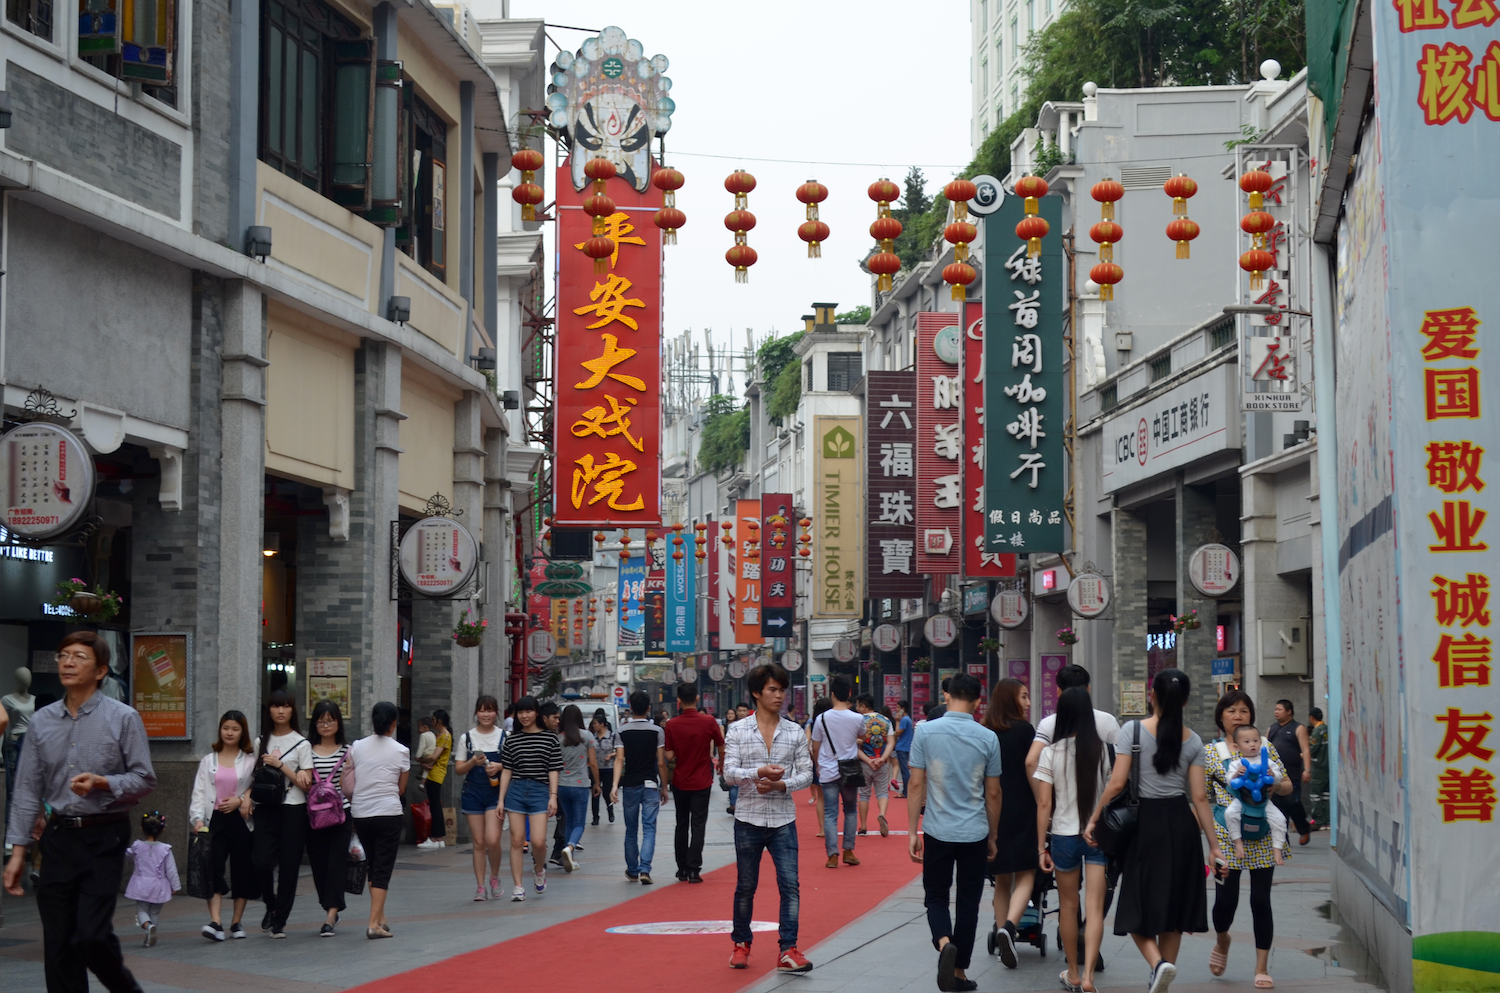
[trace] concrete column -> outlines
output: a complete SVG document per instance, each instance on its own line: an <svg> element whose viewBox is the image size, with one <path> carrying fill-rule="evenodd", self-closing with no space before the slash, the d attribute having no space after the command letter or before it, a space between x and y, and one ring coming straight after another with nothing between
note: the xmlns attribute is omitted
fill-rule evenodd
<svg viewBox="0 0 1500 993"><path fill-rule="evenodd" d="M375 6L372 27L372 32L376 42L376 59L390 61L399 58L398 36L399 18L396 7L391 2L382 2ZM383 318L387 317L389 298L395 294L396 252L396 228L392 226L383 228L382 254L380 260L379 297L376 315Z"/></svg>
<svg viewBox="0 0 1500 993"><path fill-rule="evenodd" d="M455 510L463 513L458 517L481 543L487 557L492 554L484 527L485 507L485 468L484 427L482 421L483 396L470 390L455 405L454 473L452 502ZM445 707L452 713L472 713L473 701L480 691L480 648L463 648L456 645L449 636L447 643L451 654L451 684ZM476 616L483 612L478 597L465 601L446 601L450 609L450 619L442 634L447 637L466 606ZM485 638L486 643L503 639L503 617L490 619L490 629ZM479 578L482 585L485 579L482 573Z"/></svg>
<svg viewBox="0 0 1500 993"><path fill-rule="evenodd" d="M475 268L474 247L475 240L474 219L474 84L470 81L460 81L460 160L459 217L461 233L459 255L460 291L468 306L465 323L463 361L468 362L474 353L473 322L475 299L474 272ZM493 198L493 190L486 194L486 200Z"/></svg>
<svg viewBox="0 0 1500 993"><path fill-rule="evenodd" d="M1180 472L1176 484L1177 613L1181 614L1189 610L1197 610L1201 626L1180 635L1177 644L1178 667L1188 674L1192 684L1191 695L1185 714L1188 725L1201 733L1210 733L1214 727L1212 717L1217 695L1211 676L1211 663L1215 650L1215 627L1217 623L1217 601L1199 595L1189 579L1188 570L1190 556L1217 522L1214 492L1183 484Z"/></svg>
<svg viewBox="0 0 1500 993"><path fill-rule="evenodd" d="M498 215L501 192L499 188L499 153L484 153L482 158L483 166L483 258L480 278L481 284L479 298L483 301L482 318L485 327L498 349L500 345L498 326L499 313L498 282Z"/></svg>
<svg viewBox="0 0 1500 993"><path fill-rule="evenodd" d="M1136 513L1116 507L1111 514L1111 556L1114 567L1114 672L1117 688L1125 681L1145 681L1147 677L1146 639L1147 633L1147 531L1145 519ZM1119 698L1099 703L1100 708L1120 713Z"/></svg>
<svg viewBox="0 0 1500 993"><path fill-rule="evenodd" d="M221 487L219 514L219 582L221 597L218 655L218 713L233 708L253 714L259 710L262 662L261 657L262 544L264 499L265 393L265 298L253 285L239 280L224 283L222 382L219 397L222 426Z"/></svg>
<svg viewBox="0 0 1500 993"><path fill-rule="evenodd" d="M1259 622L1271 621L1308 626L1306 615L1311 614L1304 582L1289 582L1278 574L1276 489L1275 476L1268 474L1254 474L1242 478L1242 522L1244 621L1242 637L1245 689L1255 701L1258 713L1269 714L1277 699L1286 698L1295 702L1299 721L1304 719L1308 689L1297 675L1265 675L1262 671L1264 646Z"/></svg>
<svg viewBox="0 0 1500 993"><path fill-rule="evenodd" d="M230 94L229 177L228 231L230 248L243 253L247 226L256 224L256 191L258 111L260 52L260 0L243 0L229 7Z"/></svg>
<svg viewBox="0 0 1500 993"><path fill-rule="evenodd" d="M368 544L370 591L366 655L359 666L355 689L356 711L363 727L370 708L377 701L396 701L398 692L397 649L397 603L391 599L390 574L392 550L391 524L398 519L399 424L407 416L400 411L402 356L399 346L367 340L357 355L356 397L361 415L356 421L356 447L367 460L358 493L359 511L355 525L369 528Z"/></svg>
<svg viewBox="0 0 1500 993"><path fill-rule="evenodd" d="M511 494L509 481L505 474L507 443L505 433L499 429L489 429L484 434L484 476L483 527L485 555L483 583L485 592L483 603L490 630L479 650L478 691L500 697L505 688L510 661L509 639L504 635L504 617L509 597L509 579L513 554L513 540L511 536Z"/></svg>

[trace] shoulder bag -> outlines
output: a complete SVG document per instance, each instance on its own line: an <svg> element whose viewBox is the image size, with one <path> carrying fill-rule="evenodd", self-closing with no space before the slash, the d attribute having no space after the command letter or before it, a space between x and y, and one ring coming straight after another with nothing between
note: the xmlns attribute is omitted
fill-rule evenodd
<svg viewBox="0 0 1500 993"><path fill-rule="evenodd" d="M284 802L289 786L289 780L280 768L266 766L263 755L258 761L257 766L251 780L250 795L253 804L257 806L266 805L279 805ZM288 750L287 755L308 740L303 737Z"/></svg>
<svg viewBox="0 0 1500 993"><path fill-rule="evenodd" d="M1134 729L1131 750L1132 764L1126 789L1113 799L1103 812L1095 828L1095 838L1101 851L1112 859L1123 859L1137 830L1139 813L1139 771L1141 750L1140 743L1141 726L1138 720Z"/></svg>
<svg viewBox="0 0 1500 993"><path fill-rule="evenodd" d="M839 772L841 786L860 788L866 785L864 773L864 763L858 758L856 746L856 757L849 759L843 759L837 758L836 749L827 728L825 711L821 718L828 747L835 749L835 755Z"/></svg>

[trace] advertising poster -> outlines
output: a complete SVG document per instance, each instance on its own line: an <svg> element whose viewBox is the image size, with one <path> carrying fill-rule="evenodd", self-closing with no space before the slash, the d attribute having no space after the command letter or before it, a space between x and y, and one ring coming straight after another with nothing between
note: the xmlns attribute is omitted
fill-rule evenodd
<svg viewBox="0 0 1500 993"><path fill-rule="evenodd" d="M307 658L307 673L306 714L310 715L314 706L325 699L336 704L347 719L352 712L352 699L350 681L352 657L335 657L331 658Z"/></svg>
<svg viewBox="0 0 1500 993"><path fill-rule="evenodd" d="M1017 679L1031 691L1033 689L1031 679L1031 661L1028 657L1024 659L1009 659L1006 663L1006 675L1010 678ZM1036 693L1031 693L1032 701L1031 712L1027 717L1028 721L1034 723L1039 719L1036 715L1037 704L1036 699Z"/></svg>
<svg viewBox="0 0 1500 993"><path fill-rule="evenodd" d="M680 562L669 555L666 564L667 618L666 647L669 652L693 652L696 648L696 603L695 560L690 539L685 539L682 547L682 558Z"/></svg>
<svg viewBox="0 0 1500 993"><path fill-rule="evenodd" d="M644 615L643 626L645 633L645 655L655 657L662 657L667 655L665 635L665 611L666 579L663 571L649 570L647 576L642 606Z"/></svg>
<svg viewBox="0 0 1500 993"><path fill-rule="evenodd" d="M894 708L902 698L902 676L898 674L886 674L882 676L883 688L883 706Z"/></svg>
<svg viewBox="0 0 1500 993"><path fill-rule="evenodd" d="M962 374L964 379L963 430L963 495L961 541L963 548L963 574L970 579L1011 577L1016 575L1017 555L1009 552L989 552L985 546L984 471L983 302L975 301L964 304Z"/></svg>
<svg viewBox="0 0 1500 993"><path fill-rule="evenodd" d="M620 619L618 629L618 648L644 648L644 617L643 602L649 563L639 554L634 554L631 558L620 563L618 583L618 606Z"/></svg>
<svg viewBox="0 0 1500 993"><path fill-rule="evenodd" d="M867 497L866 508L869 532L867 567L868 595L875 598L906 598L923 596L925 582L916 560L917 531L916 522L917 481L916 476L917 423L915 371L870 371L867 375Z"/></svg>
<svg viewBox="0 0 1500 993"><path fill-rule="evenodd" d="M1040 719L1056 713L1059 693L1056 680L1057 673L1070 662L1067 655L1041 655L1040 660L1037 689L1041 700Z"/></svg>
<svg viewBox="0 0 1500 993"><path fill-rule="evenodd" d="M191 712L192 656L191 634L184 632L132 632L131 637L132 680L132 706L139 712L149 739L182 740L191 737Z"/></svg>
<svg viewBox="0 0 1500 993"><path fill-rule="evenodd" d="M864 572L862 503L863 499L860 454L862 424L857 417L816 416L813 424L815 499L812 515L814 538L814 568L811 616L815 618L852 618L861 616Z"/></svg>
<svg viewBox="0 0 1500 993"><path fill-rule="evenodd" d="M979 717L981 718L988 705L990 689L989 663L968 663L967 668L968 673L978 679L981 688Z"/></svg>
<svg viewBox="0 0 1500 993"><path fill-rule="evenodd" d="M962 414L965 394L961 372L962 342L959 314L927 312L917 314L917 496L916 521L918 540L917 573L936 575L958 574L961 562L960 534L963 499L963 463Z"/></svg>
<svg viewBox="0 0 1500 993"><path fill-rule="evenodd" d="M764 640L761 632L762 588L761 572L763 561L761 549L764 539L763 529L760 525L761 505L760 500L737 500L735 528L737 564L734 587L736 596L734 615L735 638L740 645L757 645Z"/></svg>
<svg viewBox="0 0 1500 993"><path fill-rule="evenodd" d="M998 211L985 217L985 338L985 505L988 552L1060 552L1067 548L1063 510L1066 469L1064 442L1063 315L1067 277L1062 251L1061 196L1050 195L1040 199L1040 216L1051 225L1038 259L1028 259L1026 244L1015 237L1014 229L1024 215L1021 197L1007 197Z"/></svg>
<svg viewBox="0 0 1500 993"><path fill-rule="evenodd" d="M932 701L930 672L913 672L911 676L911 697L912 711L916 720L920 720L924 714L926 706Z"/></svg>
<svg viewBox="0 0 1500 993"><path fill-rule="evenodd" d="M792 498L789 493L763 494L760 502L762 542L761 558L764 571L761 587L763 601L761 619L762 639L786 639L794 629L796 592L795 551L797 533Z"/></svg>

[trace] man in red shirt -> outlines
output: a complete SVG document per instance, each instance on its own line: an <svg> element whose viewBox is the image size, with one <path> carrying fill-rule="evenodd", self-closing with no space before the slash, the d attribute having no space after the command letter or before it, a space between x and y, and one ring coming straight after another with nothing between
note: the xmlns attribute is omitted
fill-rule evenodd
<svg viewBox="0 0 1500 993"><path fill-rule="evenodd" d="M714 717L697 710L697 685L683 682L677 688L679 714L664 725L666 758L675 764L671 787L676 808L675 855L677 866L676 879L692 883L700 883L706 823L716 767L715 754L722 756L724 747L723 732Z"/></svg>

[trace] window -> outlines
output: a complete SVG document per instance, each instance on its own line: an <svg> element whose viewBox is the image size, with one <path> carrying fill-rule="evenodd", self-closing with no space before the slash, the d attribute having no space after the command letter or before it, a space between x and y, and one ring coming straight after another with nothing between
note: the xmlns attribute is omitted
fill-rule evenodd
<svg viewBox="0 0 1500 993"><path fill-rule="evenodd" d="M1005 73L1005 67L1003 51L1003 42L1001 38L997 37L994 47L994 52L997 83L1003 81Z"/></svg>
<svg viewBox="0 0 1500 993"><path fill-rule="evenodd" d="M1009 24L1010 54L1013 61L1018 57L1018 22L1016 16L1011 16Z"/></svg>
<svg viewBox="0 0 1500 993"><path fill-rule="evenodd" d="M981 97L988 96L990 86L989 69L989 63L987 57L981 61Z"/></svg>
<svg viewBox="0 0 1500 993"><path fill-rule="evenodd" d="M1210 350L1216 350L1236 341L1236 320L1233 315L1229 315L1210 328L1211 339Z"/></svg>
<svg viewBox="0 0 1500 993"><path fill-rule="evenodd" d="M1027 0L1026 7L1028 34L1036 31L1036 0Z"/></svg>
<svg viewBox="0 0 1500 993"><path fill-rule="evenodd" d="M1111 383L1100 390L1100 400L1101 410L1106 412L1116 407L1118 403L1117 394L1118 388L1116 383Z"/></svg>
<svg viewBox="0 0 1500 993"><path fill-rule="evenodd" d="M6 17L10 22L19 26L26 31L49 41L53 40L53 0L6 0Z"/></svg>
<svg viewBox="0 0 1500 993"><path fill-rule="evenodd" d="M1150 365L1152 382L1160 380L1169 376L1172 370L1171 354L1167 353L1151 359Z"/></svg>
<svg viewBox="0 0 1500 993"><path fill-rule="evenodd" d="M987 138L990 132L990 127L987 119L981 122L981 140Z"/></svg>
<svg viewBox="0 0 1500 993"><path fill-rule="evenodd" d="M410 146L405 152L414 181L409 199L413 208L405 213L404 222L397 227L397 246L439 278L446 278L446 237L447 233L446 196L448 183L447 124L407 86L405 93L410 126L405 129L410 138Z"/></svg>
<svg viewBox="0 0 1500 993"><path fill-rule="evenodd" d="M979 30L981 35L988 31L988 15L987 4L988 0L979 0Z"/></svg>
<svg viewBox="0 0 1500 993"><path fill-rule="evenodd" d="M140 83L145 93L171 106L176 106L177 98L174 77L176 18L176 0L80 0L78 23L78 54L85 61L104 72L123 80ZM13 21L24 24L32 33L51 39L53 4L50 0L7 0L7 15Z"/></svg>
<svg viewBox="0 0 1500 993"><path fill-rule="evenodd" d="M828 353L827 358L827 388L830 392L850 390L861 377L861 357L859 353Z"/></svg>

